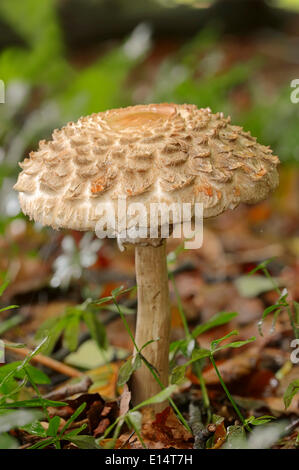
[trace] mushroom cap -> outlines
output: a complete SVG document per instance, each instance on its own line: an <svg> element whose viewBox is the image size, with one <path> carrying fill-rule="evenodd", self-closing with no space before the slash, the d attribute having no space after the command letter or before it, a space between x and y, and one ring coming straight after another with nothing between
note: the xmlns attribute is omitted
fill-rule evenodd
<svg viewBox="0 0 299 470"><path fill-rule="evenodd" d="M109 203L115 210L116 220L119 216L117 208L119 198L126 198L126 203L142 202L148 210L151 203L164 203L165 208L174 203L203 203L203 217L215 216L227 209L234 209L240 202L255 203L264 199L278 184L278 157L274 156L270 148L257 143L255 138L238 126L231 125L229 117L224 117L222 113L213 114L209 108L201 109L189 104L180 105L163 103L159 104L141 105L107 111L80 118L76 123L71 122L60 130L54 130L51 141L40 140L38 151L34 152L20 164L22 171L14 188L18 191L21 208L31 219L54 228L67 228L86 231L95 231L101 215L101 203Z"/></svg>

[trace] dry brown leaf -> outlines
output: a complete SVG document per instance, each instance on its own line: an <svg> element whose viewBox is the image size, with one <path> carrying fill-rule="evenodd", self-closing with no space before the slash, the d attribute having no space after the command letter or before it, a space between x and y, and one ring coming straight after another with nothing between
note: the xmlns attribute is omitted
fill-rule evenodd
<svg viewBox="0 0 299 470"><path fill-rule="evenodd" d="M119 415L120 416L122 416L126 414L129 410L129 406L131 398L131 393L129 390L127 385L125 384L123 388L123 391L121 396L120 396Z"/></svg>
<svg viewBox="0 0 299 470"><path fill-rule="evenodd" d="M146 443L149 448L167 448L171 447L178 448L192 448L193 444L193 437L185 428L178 419L171 408L167 407L163 412L153 416L152 410L145 409L143 412L143 421L142 434Z"/></svg>

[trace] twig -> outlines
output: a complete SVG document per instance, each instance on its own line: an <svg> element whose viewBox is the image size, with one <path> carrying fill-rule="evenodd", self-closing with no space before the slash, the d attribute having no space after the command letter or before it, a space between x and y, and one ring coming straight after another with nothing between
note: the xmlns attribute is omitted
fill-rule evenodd
<svg viewBox="0 0 299 470"><path fill-rule="evenodd" d="M18 449L27 449L31 447L32 446L32 442L27 442L29 443L26 443L18 447Z"/></svg>
<svg viewBox="0 0 299 470"><path fill-rule="evenodd" d="M86 424L90 423L89 422L88 418L86 418L79 421L76 421L70 424L67 429L68 429L68 431L72 429L80 428L82 425Z"/></svg>
<svg viewBox="0 0 299 470"><path fill-rule="evenodd" d="M81 381L77 383L71 384L67 384L64 386L45 395L44 396L43 398L54 400L58 401L64 398L70 397L78 393L83 393L87 391L92 383L92 381L89 376L85 375Z"/></svg>
<svg viewBox="0 0 299 470"><path fill-rule="evenodd" d="M135 433L135 431L134 429L126 440L120 447L120 449L123 449L129 442Z"/></svg>
<svg viewBox="0 0 299 470"><path fill-rule="evenodd" d="M296 420L294 421L287 426L286 425L285 431L288 432L292 430L298 426L299 424L299 417L298 419L294 419Z"/></svg>
<svg viewBox="0 0 299 470"><path fill-rule="evenodd" d="M41 354L36 354L38 355L33 356L31 360L38 363L43 365L60 373L61 374L71 377L82 377L83 373L52 358L45 356ZM6 349L25 357L32 353L31 349L25 348L15 348L4 343Z"/></svg>

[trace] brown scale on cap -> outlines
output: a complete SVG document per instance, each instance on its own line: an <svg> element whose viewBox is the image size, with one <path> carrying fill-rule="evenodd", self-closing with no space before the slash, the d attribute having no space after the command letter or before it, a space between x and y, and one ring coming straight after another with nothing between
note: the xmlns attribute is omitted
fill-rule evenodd
<svg viewBox="0 0 299 470"><path fill-rule="evenodd" d="M236 207L240 202L254 203L265 198L279 183L276 167L279 162L268 147L258 144L255 138L241 128L230 124L230 118L224 118L221 113L214 114L208 109L198 109L195 105L151 104L111 110L82 118L76 123L70 123L60 130L55 130L51 142L41 141L37 152L31 152L29 159L25 159L15 189L20 192L19 196L22 210L35 220L55 228L64 227L80 230L94 230L97 219L97 206L100 201L113 201L116 205L118 196L146 204L162 202L169 204L176 202L203 202L205 217L215 216L227 209Z"/></svg>

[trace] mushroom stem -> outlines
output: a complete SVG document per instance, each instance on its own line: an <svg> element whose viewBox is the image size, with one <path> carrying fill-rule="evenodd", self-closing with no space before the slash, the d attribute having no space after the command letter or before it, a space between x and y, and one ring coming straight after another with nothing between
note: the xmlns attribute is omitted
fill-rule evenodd
<svg viewBox="0 0 299 470"><path fill-rule="evenodd" d="M149 363L153 365L158 372L160 380L164 387L168 385L169 363L170 316L169 295L167 265L166 256L166 243L164 239L159 247L149 246L137 246L135 252L136 273L138 290L138 310L135 339L139 349L146 343L151 340L157 340L145 347L142 353ZM151 397L161 391L161 388L150 371L143 362L141 366L134 374L132 384L132 395L133 403L137 404ZM168 403L161 403L153 406L155 412L162 411Z"/></svg>

